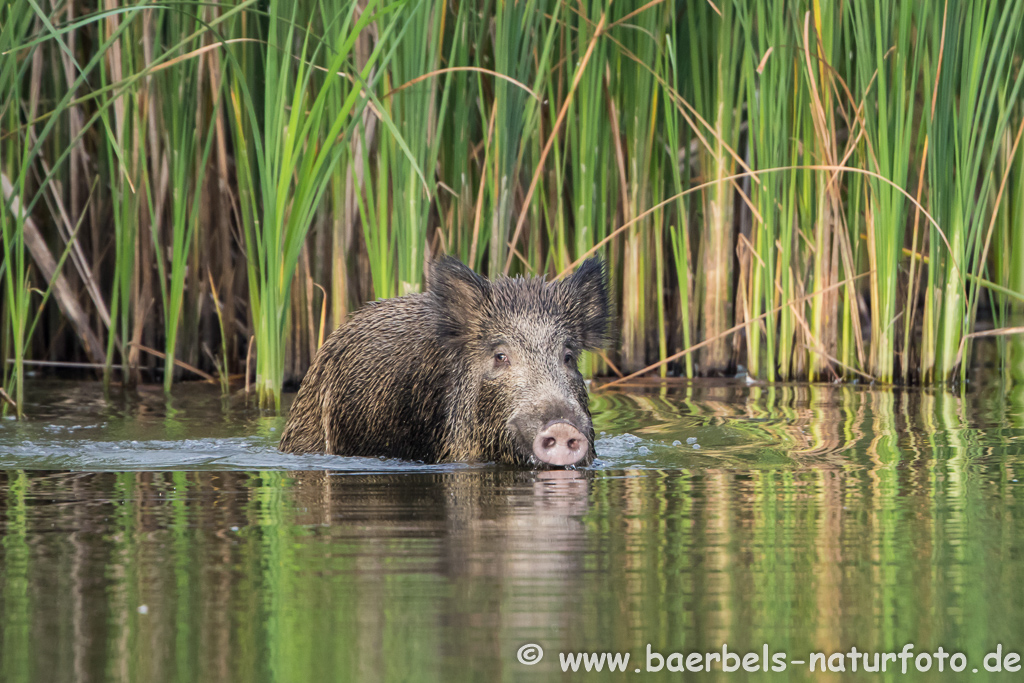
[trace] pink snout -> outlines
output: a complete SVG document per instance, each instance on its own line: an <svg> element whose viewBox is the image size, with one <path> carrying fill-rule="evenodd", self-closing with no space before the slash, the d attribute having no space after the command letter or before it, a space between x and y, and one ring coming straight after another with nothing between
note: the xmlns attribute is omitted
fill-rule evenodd
<svg viewBox="0 0 1024 683"><path fill-rule="evenodd" d="M578 429L568 422L561 420L556 420L549 423L539 431L533 442L533 452L536 458L543 462L556 466L568 466L576 463L585 458L589 451L589 440Z"/></svg>

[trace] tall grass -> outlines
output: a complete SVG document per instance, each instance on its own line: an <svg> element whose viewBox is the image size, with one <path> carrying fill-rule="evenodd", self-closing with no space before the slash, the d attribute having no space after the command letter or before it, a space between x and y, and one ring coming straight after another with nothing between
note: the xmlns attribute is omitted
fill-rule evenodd
<svg viewBox="0 0 1024 683"><path fill-rule="evenodd" d="M335 142L353 133L361 109L368 102L365 93L376 56L380 55L396 23L379 2L370 2L364 9L352 4L335 13L322 6L310 16L300 12L300 3L271 3L269 15L255 18L265 33L265 38L240 50L232 80L234 142L243 162L238 169L252 321L258 349L255 388L261 406L279 408L292 283L309 228L346 147ZM350 59L358 34L377 20L389 21L371 59L356 70ZM253 90L252 72L266 79L261 90ZM340 107L331 107L333 90L344 92ZM325 34L317 39L312 32L314 26L321 27ZM322 77L315 67L319 57L324 62ZM396 135L396 144L405 147L403 139ZM239 24L250 18L242 15Z"/></svg>
<svg viewBox="0 0 1024 683"><path fill-rule="evenodd" d="M31 292L30 288L25 240L25 203L28 166L24 161L29 152L30 138L26 135L20 137L4 136L0 141L0 149L4 162L0 162L2 189L2 206L0 212L0 229L3 251L3 317L3 375L5 387L13 397L5 393L5 412L12 401L17 415L21 415L24 387L24 364ZM22 118L23 95L29 95L29 111L38 103L38 93L22 93L17 84L25 77L38 53L20 63L6 58L0 65L0 120L4 130L16 128ZM15 2L6 6L6 11L0 9L0 53L4 53L25 42L33 21L26 2ZM13 359L13 366L8 367L7 358Z"/></svg>
<svg viewBox="0 0 1024 683"><path fill-rule="evenodd" d="M916 41L911 28L919 17L927 20L928 4L860 1L850 4L852 31L858 55L875 54L874 60L858 59L856 77L857 91L861 96L860 113L865 142L859 153L864 167L876 172L882 178L872 178L867 186L868 194L863 219L867 242L870 287L869 292L872 320L885 321L872 331L868 371L882 382L892 382L895 370L895 335L898 328L896 315L898 276L906 225L906 199L889 181L899 187L906 187L914 140L917 82L923 50L923 33L918 31Z"/></svg>
<svg viewBox="0 0 1024 683"><path fill-rule="evenodd" d="M704 128L697 127L707 141L698 154L702 179L713 183L703 193L699 262L701 279L701 316L703 336L712 342L701 352L701 362L706 373L725 373L731 364L730 339L722 334L733 324L733 282L736 223L736 191L740 189L738 183L730 178L736 172L740 131L743 120L743 77L748 74L740 68L743 37L735 3L727 2L716 5L709 3L696 3L685 12L688 59L691 83L683 92L689 96Z"/></svg>
<svg viewBox="0 0 1024 683"><path fill-rule="evenodd" d="M1024 295L1024 232L1018 228L1024 223L1024 146L1019 145L1014 153L1007 132L1003 148L1006 152L1002 163L1009 166L1008 189L1008 209L999 213L1000 219L998 240L994 249L996 266L995 280L1008 282L1009 289L1018 295ZM999 292L996 318L1003 326L1014 327L1024 326L1024 299L1014 300ZM1004 350L1004 361L1015 381L1024 382L1024 339L1015 338L1004 342L1008 346ZM1024 108L1018 102L1014 126L1019 129L1024 121Z"/></svg>
<svg viewBox="0 0 1024 683"><path fill-rule="evenodd" d="M741 243L741 252L746 255L748 267L748 290L745 294L748 320L757 320L767 312L762 322L750 324L746 333L748 369L751 374L772 381L788 377L795 329L794 308L784 306L776 312L776 308L793 298L792 262L796 216L796 170L785 173L773 173L761 177L759 185L752 188L751 200L759 218L752 223L749 241ZM742 62L748 107L748 133L751 160L756 168L776 168L799 164L799 139L791 133L799 129L806 107L805 90L800 86L793 59L798 41L793 11L800 9L783 0L757 2L753 7L737 6L737 16L742 25L746 53Z"/></svg>
<svg viewBox="0 0 1024 683"><path fill-rule="evenodd" d="M451 80L445 79L443 88L438 87L440 77L430 77L403 88L405 84L438 70L441 62L442 35L445 12L444 6L422 0L407 5L400 27L383 45L389 51L382 81L388 91L382 104L400 134L383 135L378 149L388 173L382 176L377 186L379 200L378 229L386 231L389 248L381 254L382 258L395 266L396 285L375 293L378 298L420 291L427 257L428 220L436 184L425 184L423 169L435 168L439 149L438 119L445 117Z"/></svg>
<svg viewBox="0 0 1024 683"><path fill-rule="evenodd" d="M299 379L322 337L365 301L423 290L428 262L444 252L457 255L486 274L559 275L593 252L607 262L621 331L616 347L589 365L591 373L747 374L763 380L963 381L970 365L971 341L978 332L1003 334L1001 360L1009 375L1024 378L1024 359L1016 332L1024 314L1024 177L1020 138L1024 0L925 3L747 0L683 3L631 0L443 2L439 0L206 4L193 2L47 5L17 0L0 7L0 172L3 176L2 342L7 411L22 405L26 362L43 361L93 366L113 381L175 381L218 374L224 388L252 386L259 405L277 408L284 384Z"/></svg>
<svg viewBox="0 0 1024 683"><path fill-rule="evenodd" d="M170 222L167 226L170 232L168 253L164 254L158 248L154 258L157 268L166 334L164 356L164 388L169 391L174 377L174 363L184 307L189 304L192 311L196 310L198 291L196 268L188 269L189 262L196 264L198 260L192 250L197 242L194 238L198 225L201 193L213 143L212 118L217 116L224 95L220 90L211 93L211 112L198 110L206 102L200 98L211 84L203 79L203 58L185 61L179 69L160 72L154 78L162 110L155 117L161 125L165 157L161 169L160 186L169 185ZM184 39L182 49L189 53L199 48L202 42L196 31L200 26L201 17L170 13L161 13L155 17L157 33ZM154 231L161 223L151 202L151 225ZM158 233L153 233L153 245L165 244ZM186 276L189 276L190 301L186 301Z"/></svg>
<svg viewBox="0 0 1024 683"><path fill-rule="evenodd" d="M962 343L969 343L970 313L978 291L977 280L968 285L968 273L981 278L987 269L986 230L991 209L989 198L995 184L994 167L1002 136L1011 112L1001 96L1009 92L1009 101L1015 101L1024 78L1024 72L1013 73L1013 48L1019 45L1019 34L1024 3L955 3L930 36L936 57L930 66L934 69L936 86L929 102L932 108L928 121L930 148L928 173L934 196L934 213L945 234L934 230L930 244L931 264L925 298L942 305L926 306L924 324L927 338L934 341L934 354L929 354L922 369L926 378L944 379L953 378Z"/></svg>

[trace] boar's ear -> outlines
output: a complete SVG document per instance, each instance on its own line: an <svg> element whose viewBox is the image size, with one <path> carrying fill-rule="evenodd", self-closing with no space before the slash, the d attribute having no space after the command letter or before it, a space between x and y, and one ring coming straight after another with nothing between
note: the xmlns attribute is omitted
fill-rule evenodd
<svg viewBox="0 0 1024 683"><path fill-rule="evenodd" d="M489 284L487 280L474 272L454 257L446 256L432 265L428 282L428 289L434 296L437 306L437 332L442 343L449 345L461 345L477 334L477 330L488 294Z"/></svg>
<svg viewBox="0 0 1024 683"><path fill-rule="evenodd" d="M596 349L605 347L610 342L611 310L608 293L606 273L602 262L596 258L591 258L583 263L574 274L559 283L569 325L579 337L584 347Z"/></svg>

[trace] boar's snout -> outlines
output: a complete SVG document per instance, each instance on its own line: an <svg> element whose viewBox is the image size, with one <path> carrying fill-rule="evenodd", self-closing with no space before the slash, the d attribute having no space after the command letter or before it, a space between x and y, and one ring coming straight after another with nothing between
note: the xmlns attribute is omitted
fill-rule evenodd
<svg viewBox="0 0 1024 683"><path fill-rule="evenodd" d="M568 421L562 420L552 420L541 429L534 438L532 448L534 456L539 460L545 463L556 466L570 466L580 461L588 454L590 446L589 441L583 433Z"/></svg>

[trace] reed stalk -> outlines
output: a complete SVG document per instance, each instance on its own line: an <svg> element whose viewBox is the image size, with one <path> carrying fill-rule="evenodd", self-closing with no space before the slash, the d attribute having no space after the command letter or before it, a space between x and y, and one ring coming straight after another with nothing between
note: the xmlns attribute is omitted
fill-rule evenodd
<svg viewBox="0 0 1024 683"><path fill-rule="evenodd" d="M23 161L30 153L30 137L0 136L2 156L0 163L0 181L3 185L0 195L0 233L3 251L2 279L4 308L3 323L3 385L17 417L22 417L25 378L24 365L31 298L25 238L25 203L28 192L28 165ZM26 102L22 98L19 83L29 70L38 52L33 49L33 57L26 57L20 64L11 59L0 60L0 125L4 131L19 129L25 113L33 119L38 102L38 92ZM33 23L33 14L27 2L15 1L0 10L0 55L25 42ZM5 400L0 410L6 415L11 406ZM15 361L9 368L6 362L8 355Z"/></svg>
<svg viewBox="0 0 1024 683"><path fill-rule="evenodd" d="M1004 264L1001 273L1011 290L1024 296L1024 232L1019 226L1024 225L1024 146L1019 146L1016 153L1005 162L1010 164L1009 195L1008 206L1001 212L1004 217L1000 253L1003 258L996 258ZM1009 376L1016 382L1024 382L1024 340L1017 338L1007 339L1006 364ZM1024 324L1024 300L1008 301L1006 306L1008 310L1002 323L1007 326L1018 326ZM1024 118L1024 108L1017 106L1017 126ZM1008 141L1003 144L1005 150Z"/></svg>
<svg viewBox="0 0 1024 683"><path fill-rule="evenodd" d="M666 151L671 158L664 191L677 198L675 202L674 220L669 225L669 239L676 275L676 293L679 299L679 340L684 349L692 346L693 330L692 322L694 295L694 272L691 264L693 257L690 234L690 202L683 192L690 183L694 144L698 138L692 138L684 116L679 93L681 89L681 76L677 60L676 41L672 35L666 35L666 42L664 75L668 87L663 98L664 110L663 122ZM683 361L682 372L688 379L694 376L693 355L687 354Z"/></svg>
<svg viewBox="0 0 1024 683"><path fill-rule="evenodd" d="M376 186L376 192L386 194L377 201L382 209L387 207L387 213L378 215L377 228L388 230L389 250L386 258L392 262L397 283L388 292L378 293L378 298L421 291L427 258L428 217L435 194L435 184L424 181L423 169L435 168L440 146L439 126L446 113L451 78L430 77L396 91L398 87L438 70L442 58L440 37L443 33L445 5L427 0L417 0L408 5L400 26L383 45L389 52L382 82L387 97L383 100L384 110L395 123L394 134L390 129L382 131L379 150L382 165L389 171Z"/></svg>
<svg viewBox="0 0 1024 683"><path fill-rule="evenodd" d="M156 88L162 108L159 117L165 161L161 170L165 174L161 184L169 184L170 221L167 226L170 236L166 241L161 239L158 228L160 221L154 210L151 224L155 254L164 313L165 345L164 390L170 392L173 381L179 330L186 301L185 281L191 259L194 271L195 259L191 252L198 223L204 180L212 147L214 127L211 122L218 116L222 93L214 93L212 99L213 110L209 112L200 111L204 84L201 79L201 60L190 60L172 70L166 70L156 75ZM200 17L171 13L161 13L157 31L175 37L195 36L200 24ZM183 45L183 50L190 51L200 47L200 40L197 36Z"/></svg>
<svg viewBox="0 0 1024 683"><path fill-rule="evenodd" d="M635 14L633 7L622 3L615 10L617 19L623 19L632 13L628 23L618 27L611 34L620 47L612 64L611 87L615 97L616 117L622 130L623 158L620 162L625 171L622 183L622 216L624 221L636 220L650 206L653 172L659 166L652 166L660 92L655 73L649 65L661 65L663 45L657 27L663 24L664 7L656 6ZM636 222L623 236L621 267L622 279L622 304L620 312L620 368L630 373L643 366L647 353L648 340L657 332L651 326L652 282L659 271L648 255L657 250L652 235L652 221L644 219Z"/></svg>
<svg viewBox="0 0 1024 683"><path fill-rule="evenodd" d="M360 99L363 84L372 88L370 72L394 26L394 20L381 34L382 38L371 59L349 79L345 73L357 35L387 10L372 1L358 11L354 4L341 13L321 16L328 35L320 42L298 26L299 5L295 3L271 3L265 26L267 43L236 59L231 85L235 108L232 124L237 147L245 158L239 176L243 191L242 212L247 254L251 308L257 348L255 389L260 406L279 409L292 281L312 216L325 192L344 148L328 143L352 133L365 99ZM250 71L254 65L249 60L259 60L266 82L261 92L254 90ZM330 92L339 87L345 94L342 107L327 115ZM324 79L314 80L316 59L324 54ZM290 51L293 45L299 46L294 57Z"/></svg>
<svg viewBox="0 0 1024 683"><path fill-rule="evenodd" d="M868 167L900 186L907 184L914 134L917 82L923 50L923 32L913 36L912 28L919 14L925 21L928 4L881 2L868 2L861 0L850 4L850 18L858 57L856 61L857 91L862 103L861 109L866 141L864 159ZM869 371L878 381L891 383L895 376L895 334L898 329L896 308L899 268L906 227L906 203L904 197L889 184L871 178L865 216L870 276L870 307L875 329L871 339Z"/></svg>
<svg viewBox="0 0 1024 683"><path fill-rule="evenodd" d="M803 7L779 0L757 2L751 9L746 2L735 2L737 16L742 25L746 51L743 61L744 75L747 92L749 133L753 164L760 169L799 164L796 146L791 134L799 112L806 106L805 91L794 81L799 61L793 47L798 43L792 18ZM758 216L752 223L750 270L750 318L754 319L792 296L788 286L780 286L780 280L788 281L791 247L779 249L779 245L793 245L792 234L795 207L791 190L795 185L794 174L766 174L750 197ZM764 350L762 354L762 333L756 325L747 330L747 364L749 375L773 381L788 374L781 366L790 355L782 349L790 348L793 327L791 309L785 308L777 315L766 316L764 324Z"/></svg>
<svg viewBox="0 0 1024 683"><path fill-rule="evenodd" d="M702 132L709 140L699 153L701 173L704 178L721 180L735 173L736 163L733 156L739 144L744 85L740 63L741 27L733 3L725 2L716 8L707 3L692 4L686 12L689 44L688 62L690 66L691 89L694 107L710 127ZM699 358L701 374L723 374L733 365L730 340L720 336L722 331L732 326L733 314L732 283L735 247L735 186L728 182L718 182L704 193L699 263L700 267L701 337L717 339L702 351Z"/></svg>
<svg viewBox="0 0 1024 683"><path fill-rule="evenodd" d="M932 229L930 241L930 264L926 300L931 300L925 311L926 353L923 357L922 374L929 381L953 381L960 347L973 324L967 314L978 291L977 285L968 285L967 273L980 274L986 257L982 252L994 166L998 151L997 142L1006 126L1010 111L997 105L1005 87L1014 102L1024 79L1024 72L1011 73L1011 62L1021 23L1024 1L997 4L982 2L951 3L942 23L934 23L930 37L931 68L936 85L928 100L929 176L933 212L944 232Z"/></svg>

